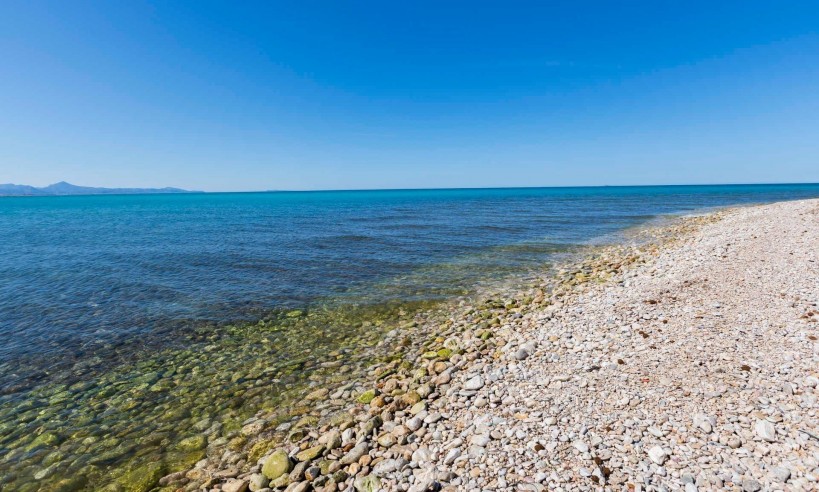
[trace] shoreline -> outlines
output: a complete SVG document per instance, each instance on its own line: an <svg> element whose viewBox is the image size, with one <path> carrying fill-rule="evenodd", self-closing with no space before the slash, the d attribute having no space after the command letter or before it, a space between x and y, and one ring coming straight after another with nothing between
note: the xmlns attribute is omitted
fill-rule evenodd
<svg viewBox="0 0 819 492"><path fill-rule="evenodd" d="M522 287L520 281L498 286L499 294L460 297L382 329L386 336L373 344L359 370L340 372L337 378L307 378L308 387L287 388L293 403L286 413L263 409L234 428L222 427L216 418L193 423L196 434L184 440L181 449L203 458L192 468L180 471L167 463L150 463L125 470L105 490L143 491L209 490L240 491L247 490L413 490L539 490L611 487L618 490L636 480L616 481L620 478L591 451L579 453L583 448L572 447L577 454L590 455L591 464L574 471L572 479L556 478L533 466L531 473L509 474L515 460L507 468L490 466L498 456L492 447L500 443L503 457L513 448L519 453L546 457L560 450L563 441L531 440L524 446L511 446L517 436L499 432L511 419L527 425L553 421L544 411L519 411L482 420L476 414L517 406L497 389L510 369L541 359L548 341L538 339L544 327L560 318L586 295L634 281L631 275L694 238L705 228L755 209L811 202L801 201L758 206L741 206L694 215L666 217L618 233L616 243L592 244L565 256L549 275L536 274L536 287ZM48 477L55 490L82 490L94 485L76 477L62 478L58 474ZM559 388L576 380L585 370L571 370L569 379L550 382ZM340 367L329 360L323 370L331 373ZM271 470L271 455L281 470ZM689 487L678 480L668 486ZM28 482L37 490L44 482ZM549 410L545 400L535 403ZM543 368L557 361L546 359ZM643 480L649 489L657 484ZM549 428L560 427L559 419Z"/></svg>
<svg viewBox="0 0 819 492"><path fill-rule="evenodd" d="M575 266L559 270L551 293L469 307L451 315L417 360L420 372L398 371L378 378L365 392L348 394L358 402L324 419L284 428L307 427L303 438L287 444L268 442L271 448L243 463L203 462L186 473L164 477L164 484L179 480L220 490L411 490L516 490L661 489L809 490L817 479L816 445L805 431L815 430L816 379L808 356L800 373L769 385L758 379L766 375L756 358L767 355L707 351L709 335L687 336L684 360L675 360L678 333L664 334L680 320L656 312L685 292L694 276L718 267L702 252L731 246L741 234L752 246L773 227L803 227L790 217L795 211L819 221L819 201L807 200L722 210L699 216L681 218L670 225L637 233L658 238L635 249L620 245L602 247ZM782 410L771 411L771 396L757 395L757 408L744 409L741 395L729 400L730 387L758 394L754 385L798 400ZM796 324L798 350L812 350L819 313L815 308ZM722 289L710 305L684 303L669 308L676 316L698 309L731 311ZM710 371L687 375L691 367L706 367L715 362L719 382L708 381ZM702 406L700 412L678 412L668 418L669 409ZM308 400L347 396L316 391ZM727 314L717 312L710 332L720 327ZM725 367L724 361L733 357L754 362ZM656 289L666 298L634 299ZM629 308L635 320L618 319L623 305ZM818 252L803 248L797 252L812 262ZM583 326L591 318L610 323L601 327ZM734 258L759 266L766 258ZM793 419L808 429L782 428ZM657 371L657 388L646 388ZM694 313L691 319L706 319L710 314ZM656 366L677 375L674 381ZM816 238L816 227L803 232ZM731 386L724 380L736 376Z"/></svg>
<svg viewBox="0 0 819 492"><path fill-rule="evenodd" d="M454 395L473 396L487 383L470 378L456 386L455 381L461 375L493 363L510 340L506 322L552 309L591 286L610 282L631 269L633 264L646 261L666 247L706 224L719 220L725 212L718 211L702 215L664 219L662 226L638 227L622 236L632 245L619 243L588 247L582 252L573 255L563 268L556 269L551 286L544 286L538 291L517 292L503 301L494 300L479 306L465 306L465 299L437 329L432 330L423 350L417 353L410 367L397 365L376 366L367 384L352 384L333 392L319 388L306 396L305 403L326 399L347 401L343 410L314 419L305 419L273 426L258 417L245 422L245 433L259 432L252 436L246 460L242 451L228 459L202 461L193 469L164 476L159 482L169 490L193 490L202 486L226 490L344 490L352 486L355 490L430 490L447 486L455 477L447 472L403 483L389 478L399 472L416 471L421 463L433 460L422 451L418 456L418 443L429 437L424 430L440 422L447 409L441 402ZM437 459L446 466L453 465L465 453L451 450ZM268 460L278 462L281 470L264 470ZM485 398L477 403L480 407L498 404ZM294 439L293 430L305 429L301 439ZM459 490L456 485L450 485L451 490Z"/></svg>

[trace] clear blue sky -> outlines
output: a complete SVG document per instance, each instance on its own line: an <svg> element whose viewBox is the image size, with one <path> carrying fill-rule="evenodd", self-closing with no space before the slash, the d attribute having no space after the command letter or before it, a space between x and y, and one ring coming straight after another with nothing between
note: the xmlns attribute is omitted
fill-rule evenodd
<svg viewBox="0 0 819 492"><path fill-rule="evenodd" d="M444 2L261 2L5 1L0 4L0 181L42 185L61 180L92 186L174 186L206 190L313 189L585 185L819 181L819 1Z"/></svg>

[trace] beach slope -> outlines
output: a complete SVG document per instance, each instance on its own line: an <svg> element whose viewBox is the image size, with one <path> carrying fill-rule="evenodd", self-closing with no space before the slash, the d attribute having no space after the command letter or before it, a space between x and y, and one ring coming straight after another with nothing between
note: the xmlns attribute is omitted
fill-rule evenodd
<svg viewBox="0 0 819 492"><path fill-rule="evenodd" d="M320 419L279 424L275 432L289 437L276 439L263 415L246 423L250 453L215 452L191 471L163 478L163 484L211 485L226 490L355 490L359 491L604 490L816 490L819 477L819 388L819 199L724 210L705 216L678 219L666 226L637 232L622 244L595 248L556 274L547 284L453 308L425 331L407 334L423 341L417 353L372 368L370 382L355 382L336 390L318 389L306 397L304 406L321 409ZM330 403L347 399L350 403L338 413Z"/></svg>
<svg viewBox="0 0 819 492"><path fill-rule="evenodd" d="M486 384L467 400L449 407L439 456L446 456L456 439L464 452L454 461L457 489L586 490L607 485L613 490L666 489L705 490L816 490L819 454L817 388L819 341L819 201L809 200L736 209L720 213L718 219L662 248L658 255L610 282L571 295L544 311L530 313L518 321L502 358L479 369ZM531 355L513 348L527 346ZM498 404L481 405L487 399Z"/></svg>

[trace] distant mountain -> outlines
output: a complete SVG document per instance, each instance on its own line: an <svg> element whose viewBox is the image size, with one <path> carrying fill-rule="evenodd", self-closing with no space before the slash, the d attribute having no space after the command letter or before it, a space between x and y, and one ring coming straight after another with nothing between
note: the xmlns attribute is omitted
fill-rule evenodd
<svg viewBox="0 0 819 492"><path fill-rule="evenodd" d="M77 186L63 181L44 187L35 187L26 185L6 184L0 184L0 196L47 196L80 195L121 194L144 194L167 193L197 193L191 191L169 187L157 189L149 188L106 188Z"/></svg>

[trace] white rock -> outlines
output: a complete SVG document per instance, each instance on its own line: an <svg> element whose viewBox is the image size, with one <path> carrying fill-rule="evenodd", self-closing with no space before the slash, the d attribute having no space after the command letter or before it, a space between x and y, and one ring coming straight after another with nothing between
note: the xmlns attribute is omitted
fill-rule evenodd
<svg viewBox="0 0 819 492"><path fill-rule="evenodd" d="M667 457L666 453L661 446L656 445L649 449L647 453L650 459L656 464L661 465L666 461Z"/></svg>
<svg viewBox="0 0 819 492"><path fill-rule="evenodd" d="M424 447L419 447L412 455L412 461L419 465L422 465L428 462L432 459L432 453L428 448Z"/></svg>
<svg viewBox="0 0 819 492"><path fill-rule="evenodd" d="M776 434L774 425L770 422L763 419L761 419L756 421L755 427L755 431L758 436L762 439L769 442L774 442L776 439Z"/></svg>
<svg viewBox="0 0 819 492"><path fill-rule="evenodd" d="M475 391L480 389L484 386L484 382L481 376L476 376L465 382L464 387L466 390Z"/></svg>
<svg viewBox="0 0 819 492"><path fill-rule="evenodd" d="M477 446L484 447L489 444L491 438L487 435L483 434L481 435L475 435L470 438L470 443Z"/></svg>
<svg viewBox="0 0 819 492"><path fill-rule="evenodd" d="M444 463L445 465L449 465L453 464L455 460L461 456L461 452L460 448L455 448L450 450L447 454L444 459Z"/></svg>
<svg viewBox="0 0 819 492"><path fill-rule="evenodd" d="M374 467L372 471L375 475L380 477L392 472L398 470L399 466L398 460L394 459L389 459L378 462Z"/></svg>
<svg viewBox="0 0 819 492"><path fill-rule="evenodd" d="M518 360L524 360L530 356L530 353L526 350L523 348L521 348L517 350L515 354L515 358Z"/></svg>
<svg viewBox="0 0 819 492"><path fill-rule="evenodd" d="M417 431L422 426L423 422L422 418L417 417L413 417L406 422L406 427L412 431Z"/></svg>
<svg viewBox="0 0 819 492"><path fill-rule="evenodd" d="M708 416L702 414L694 415L693 422L694 426L700 430L706 433L711 433L712 429L712 425L710 420Z"/></svg>

